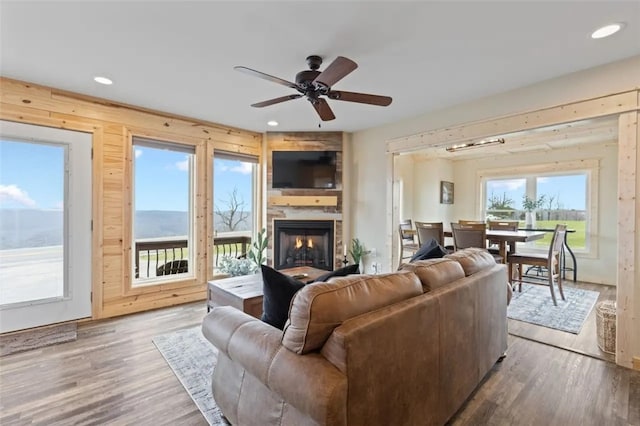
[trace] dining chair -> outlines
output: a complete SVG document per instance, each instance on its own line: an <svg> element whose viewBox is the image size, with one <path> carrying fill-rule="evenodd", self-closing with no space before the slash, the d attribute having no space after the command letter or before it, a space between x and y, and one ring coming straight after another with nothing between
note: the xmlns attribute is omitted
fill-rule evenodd
<svg viewBox="0 0 640 426"><path fill-rule="evenodd" d="M407 232L412 230L410 223L411 223L411 219L404 221L400 223L398 228L398 232L400 247L399 261L398 268L402 265L404 259L410 259L415 253L419 249L419 245L414 241L414 237L412 232Z"/></svg>
<svg viewBox="0 0 640 426"><path fill-rule="evenodd" d="M412 221L412 219L404 219L399 222L399 224L403 230L411 230L413 226Z"/></svg>
<svg viewBox="0 0 640 426"><path fill-rule="evenodd" d="M558 306L557 303L554 288L554 283L557 284L562 300L565 300L562 287L562 278L561 269L559 265L563 243L566 233L566 225L561 224L557 224L547 254L527 253L513 253L508 255L508 261L509 275L512 287L518 283L518 289L521 293L523 282L531 284L548 285L554 305ZM528 265L545 267L547 271L547 282L539 280L523 280L523 265ZM518 267L518 279L513 279L514 265Z"/></svg>
<svg viewBox="0 0 640 426"><path fill-rule="evenodd" d="M451 226L455 251L471 247L487 249L486 226L484 222L480 223L463 224L452 222ZM503 263L504 259L499 255L491 253L497 263Z"/></svg>
<svg viewBox="0 0 640 426"><path fill-rule="evenodd" d="M519 227L519 221L515 220L488 220L487 225L489 230L496 230L517 231ZM489 239L489 251L494 254L500 253L498 247L499 243L498 241Z"/></svg>
<svg viewBox="0 0 640 426"><path fill-rule="evenodd" d="M167 262L161 265L156 268L156 275L159 276L167 275L184 273L188 272L188 260L183 259L181 260L175 260Z"/></svg>
<svg viewBox="0 0 640 426"><path fill-rule="evenodd" d="M403 241L408 248L412 247L412 245L416 245L414 238L415 233L413 230L412 219L406 219L399 222L399 229L401 237Z"/></svg>
<svg viewBox="0 0 640 426"><path fill-rule="evenodd" d="M459 220L458 223L461 224L467 225L468 224L482 224L486 226L484 221L476 220Z"/></svg>
<svg viewBox="0 0 640 426"><path fill-rule="evenodd" d="M418 245L421 246L432 238L436 240L439 245L444 246L444 227L443 222L423 222L415 221L415 225L417 236L418 241Z"/></svg>

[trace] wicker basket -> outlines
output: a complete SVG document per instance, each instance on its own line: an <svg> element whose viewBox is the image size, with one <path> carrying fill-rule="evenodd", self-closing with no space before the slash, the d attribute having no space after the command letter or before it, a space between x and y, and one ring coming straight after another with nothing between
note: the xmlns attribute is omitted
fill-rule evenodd
<svg viewBox="0 0 640 426"><path fill-rule="evenodd" d="M616 342L616 306L615 301L608 300L600 302L596 305L596 316L597 338L597 343L600 349L606 353L615 354Z"/></svg>

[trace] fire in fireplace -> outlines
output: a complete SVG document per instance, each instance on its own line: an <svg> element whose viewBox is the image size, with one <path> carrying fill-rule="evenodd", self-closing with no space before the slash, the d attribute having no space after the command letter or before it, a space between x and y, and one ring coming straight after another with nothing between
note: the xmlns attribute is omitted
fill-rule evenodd
<svg viewBox="0 0 640 426"><path fill-rule="evenodd" d="M276 269L284 269L301 266L308 266L320 269L333 270L334 248L334 221L328 220L274 220L274 244L273 251L274 255L273 264Z"/></svg>

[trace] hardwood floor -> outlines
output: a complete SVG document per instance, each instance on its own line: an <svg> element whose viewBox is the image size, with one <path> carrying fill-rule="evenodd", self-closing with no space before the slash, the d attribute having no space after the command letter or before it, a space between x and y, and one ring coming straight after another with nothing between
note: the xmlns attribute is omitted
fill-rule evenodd
<svg viewBox="0 0 640 426"><path fill-rule="evenodd" d="M100 425L151 424L207 425L198 409L177 379L151 340L156 335L200 324L206 312L206 301L108 320L79 325L77 341L47 347L10 355L0 358L0 425Z"/></svg>
<svg viewBox="0 0 640 426"><path fill-rule="evenodd" d="M508 330L510 334L555 346L615 363L615 355L606 353L600 350L597 344L596 321L596 312L594 307L587 318L579 334L577 335L520 321L508 319ZM567 281L563 281L563 288L572 287L595 291L600 293L597 303L604 300L615 300L616 296L616 288L613 286Z"/></svg>
<svg viewBox="0 0 640 426"><path fill-rule="evenodd" d="M192 304L79 325L77 341L0 357L0 425L131 425L207 425L199 411L151 341L156 335L200 324L206 312L205 301ZM625 369L610 363L509 335L509 350L506 359L494 367L485 380L450 423L454 425L587 425L640 425L640 372Z"/></svg>
<svg viewBox="0 0 640 426"><path fill-rule="evenodd" d="M640 372L623 368L611 363L509 335L509 353L502 363L496 364L485 380L452 420L450 425L559 425L566 426L581 425L640 425Z"/></svg>

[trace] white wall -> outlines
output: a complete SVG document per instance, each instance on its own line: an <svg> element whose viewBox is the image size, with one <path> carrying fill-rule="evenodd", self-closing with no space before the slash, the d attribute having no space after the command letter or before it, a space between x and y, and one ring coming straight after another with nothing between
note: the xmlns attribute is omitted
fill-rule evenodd
<svg viewBox="0 0 640 426"><path fill-rule="evenodd" d="M443 159L429 159L419 155L414 155L410 157L415 157L413 178L414 180L414 188L412 194L414 206L413 216L414 220L426 222L441 221L446 224L451 222L455 216L454 213L455 204L458 200L458 196L454 173L453 164L451 161ZM454 182L454 204L440 204L440 181Z"/></svg>
<svg viewBox="0 0 640 426"><path fill-rule="evenodd" d="M378 251L378 259L384 272L393 269L390 260L391 239L388 233L392 225L387 228L388 197L386 195L388 165L385 141L392 139L464 123L523 112L633 89L640 87L640 55L625 60L578 72L523 88L449 108L424 114L414 118L359 132L353 133L352 196L353 200L351 213L353 228L353 235L359 237L367 247L375 247ZM456 200L465 195L459 192L456 184ZM456 215L464 213L455 210Z"/></svg>

